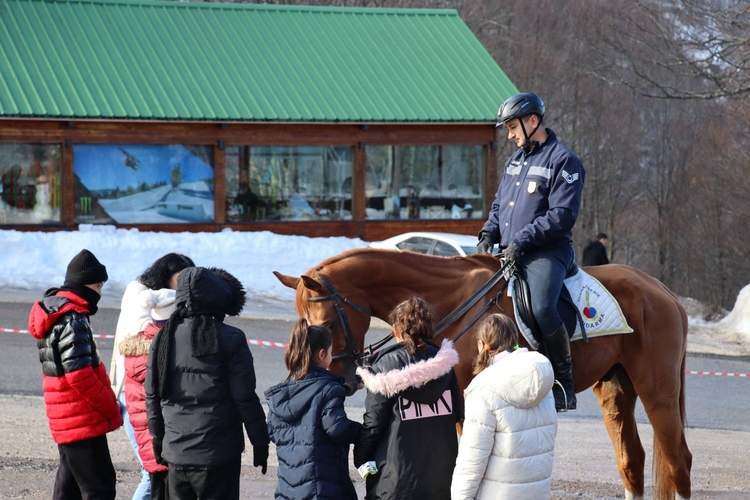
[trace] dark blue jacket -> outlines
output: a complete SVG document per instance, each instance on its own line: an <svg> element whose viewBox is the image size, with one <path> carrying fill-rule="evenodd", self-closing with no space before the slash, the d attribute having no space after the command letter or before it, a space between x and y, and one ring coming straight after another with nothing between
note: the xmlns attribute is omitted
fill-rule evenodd
<svg viewBox="0 0 750 500"><path fill-rule="evenodd" d="M489 233L495 242L499 242L501 246L508 246L513 240L522 249L528 251L541 247L548 248L570 242L572 235L572 230L579 212L585 172L580 160L571 150L559 141L552 129L546 129L549 138L542 144L535 142L533 151L528 155L521 147L506 161L504 173L487 221L481 231Z"/></svg>
<svg viewBox="0 0 750 500"><path fill-rule="evenodd" d="M355 441L361 425L347 418L344 409L345 394L342 377L318 367L312 367L305 377L298 381L289 381L268 389L265 394L269 406L268 426L271 439L276 445L279 467L278 471L279 481L275 494L276 498L300 500L307 499L356 499L357 495L349 475L348 458L349 445Z"/></svg>

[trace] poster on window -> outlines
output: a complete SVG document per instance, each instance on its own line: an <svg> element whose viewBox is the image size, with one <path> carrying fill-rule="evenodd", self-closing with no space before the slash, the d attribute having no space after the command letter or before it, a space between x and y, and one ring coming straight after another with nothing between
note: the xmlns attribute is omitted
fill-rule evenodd
<svg viewBox="0 0 750 500"><path fill-rule="evenodd" d="M214 221L214 171L212 165L212 148L208 146L178 145L112 145L76 144L73 149L75 181L75 219L77 223L105 223L128 224L157 223L205 223Z"/></svg>

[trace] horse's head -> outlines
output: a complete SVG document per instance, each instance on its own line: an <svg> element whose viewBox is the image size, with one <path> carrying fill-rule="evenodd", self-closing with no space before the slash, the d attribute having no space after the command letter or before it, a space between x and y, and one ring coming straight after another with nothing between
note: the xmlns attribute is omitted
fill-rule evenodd
<svg viewBox="0 0 750 500"><path fill-rule="evenodd" d="M323 274L317 274L314 278L305 274L298 278L284 275L275 271L274 274L281 283L288 287L296 290L296 308L299 316L305 318L310 324L327 326L333 334L333 361L329 369L345 378L345 388L347 395L352 395L359 387L360 382L356 374L357 363L360 359L364 348L364 338L370 323L371 313L357 289L342 283L336 283Z"/></svg>

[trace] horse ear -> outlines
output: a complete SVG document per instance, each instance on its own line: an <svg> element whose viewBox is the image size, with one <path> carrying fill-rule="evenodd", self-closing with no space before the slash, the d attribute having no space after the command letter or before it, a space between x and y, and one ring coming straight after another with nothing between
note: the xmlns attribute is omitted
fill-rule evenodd
<svg viewBox="0 0 750 500"><path fill-rule="evenodd" d="M284 275L274 270L273 273L282 284L288 287L296 290L300 280L300 278Z"/></svg>
<svg viewBox="0 0 750 500"><path fill-rule="evenodd" d="M301 278L303 282L305 287L312 291L319 292L323 291L322 285L318 282L312 278L306 275L302 275Z"/></svg>

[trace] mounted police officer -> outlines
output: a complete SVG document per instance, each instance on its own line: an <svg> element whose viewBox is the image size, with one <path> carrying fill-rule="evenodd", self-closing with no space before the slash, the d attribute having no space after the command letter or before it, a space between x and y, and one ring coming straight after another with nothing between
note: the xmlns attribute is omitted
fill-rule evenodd
<svg viewBox="0 0 750 500"><path fill-rule="evenodd" d="M572 361L568 332L557 310L557 303L567 271L574 265L574 252L571 241L573 228L579 212L585 172L579 158L559 140L551 129L543 127L545 108L543 101L534 93L520 93L507 99L499 109L497 127L505 126L509 140L514 141L519 148L506 162L505 171L487 220L479 234L478 252L490 254L495 243L499 244L504 258L515 261L524 274L530 289L533 313L543 335L543 343L559 383L553 387L556 408L560 411L576 409L575 388L572 373Z"/></svg>

